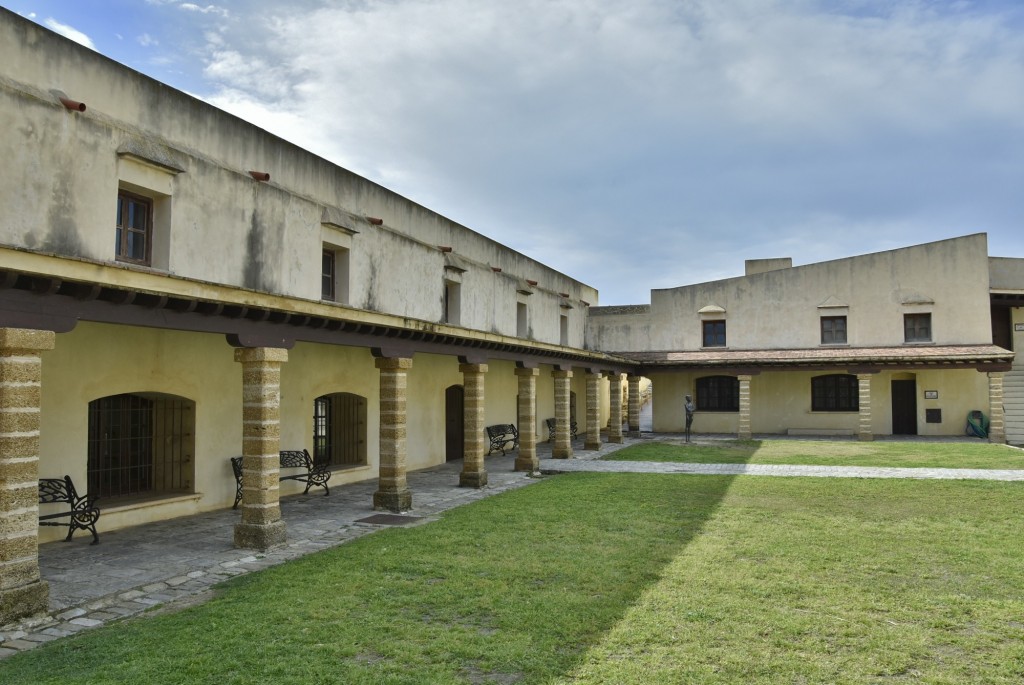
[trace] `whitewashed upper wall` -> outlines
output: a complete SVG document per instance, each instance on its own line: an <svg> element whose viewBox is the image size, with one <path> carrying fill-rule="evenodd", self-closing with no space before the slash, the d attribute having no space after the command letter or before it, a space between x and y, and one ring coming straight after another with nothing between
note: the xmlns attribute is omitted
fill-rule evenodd
<svg viewBox="0 0 1024 685"><path fill-rule="evenodd" d="M177 276L319 301L323 210L342 216L351 231L349 305L435 323L442 319L446 257L437 247L451 247L461 266L462 327L513 336L517 334L517 293L527 279L538 282L527 298L532 339L558 344L561 314L568 313L570 346L583 346L586 303L597 304L596 290L210 105L142 75L0 8L0 153L9 172L0 186L0 245L113 263L116 190L128 179L147 178L171 201L157 205L157 213L169 211L169 231L155 235L153 268ZM57 90L87 105L86 112L69 112L59 103ZM249 170L270 172L269 183L254 182ZM370 225L364 217L383 218L383 226ZM158 170L161 165L180 168L180 174ZM137 164L139 157L158 164Z"/></svg>
<svg viewBox="0 0 1024 685"><path fill-rule="evenodd" d="M726 314L709 316L726 320L727 346L733 349L800 349L820 346L820 316L847 315L849 346L888 346L904 344L903 314L931 312L933 344L991 344L992 338L989 302L989 262L986 235L979 234L922 245L677 288L653 290L650 306L597 308L591 312L588 334L592 346L607 351L699 350L702 344L701 309L710 306L724 309Z"/></svg>
<svg viewBox="0 0 1024 685"><path fill-rule="evenodd" d="M989 257L990 273L990 285L993 290L1012 291L1024 291L1024 258Z"/></svg>

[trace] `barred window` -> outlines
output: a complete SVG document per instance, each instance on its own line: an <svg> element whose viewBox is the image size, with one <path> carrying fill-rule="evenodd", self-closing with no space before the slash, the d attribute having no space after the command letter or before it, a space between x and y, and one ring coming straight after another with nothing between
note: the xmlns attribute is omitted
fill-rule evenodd
<svg viewBox="0 0 1024 685"><path fill-rule="evenodd" d="M737 378L732 376L709 376L696 379L696 403L698 411L727 412L739 412L739 383Z"/></svg>
<svg viewBox="0 0 1024 685"><path fill-rule="evenodd" d="M366 452L366 398L350 393L335 393L318 397L314 401L313 432L313 455L315 463L328 463L334 465L361 465L367 463Z"/></svg>
<svg viewBox="0 0 1024 685"><path fill-rule="evenodd" d="M88 492L104 498L142 497L175 492L192 492L194 473L193 461L194 443L194 403L186 399L166 395L148 394L125 394L103 397L89 403L87 465Z"/></svg>
<svg viewBox="0 0 1024 685"><path fill-rule="evenodd" d="M811 394L812 398L812 411L831 411L842 412L859 410L859 393L857 376L844 374L829 375L819 376L812 378Z"/></svg>

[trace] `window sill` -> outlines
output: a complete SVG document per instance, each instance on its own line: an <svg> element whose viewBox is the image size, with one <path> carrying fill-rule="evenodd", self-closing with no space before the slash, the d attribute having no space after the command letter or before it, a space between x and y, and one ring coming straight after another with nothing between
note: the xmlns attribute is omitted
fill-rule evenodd
<svg viewBox="0 0 1024 685"><path fill-rule="evenodd" d="M708 351L728 350L729 349L727 345L722 345L720 346L702 346L700 349L703 351L707 350Z"/></svg>
<svg viewBox="0 0 1024 685"><path fill-rule="evenodd" d="M849 348L852 346L847 342L842 343L820 343L820 347L827 348Z"/></svg>
<svg viewBox="0 0 1024 685"><path fill-rule="evenodd" d="M98 499L98 506L103 514L108 514L138 510L181 502L197 502L203 497L202 493L190 493L184 494L157 495L151 498L141 499L128 499L117 501L105 507L103 498Z"/></svg>
<svg viewBox="0 0 1024 685"><path fill-rule="evenodd" d="M919 341L916 340L912 341L904 341L904 346L934 346L935 342L931 340L921 340Z"/></svg>
<svg viewBox="0 0 1024 685"><path fill-rule="evenodd" d="M332 473L343 472L356 471L370 468L370 464L329 464Z"/></svg>

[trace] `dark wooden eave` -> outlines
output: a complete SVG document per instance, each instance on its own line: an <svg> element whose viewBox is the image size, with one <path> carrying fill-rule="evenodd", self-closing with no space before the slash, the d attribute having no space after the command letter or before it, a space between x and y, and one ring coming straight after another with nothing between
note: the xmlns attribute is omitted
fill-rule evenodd
<svg viewBox="0 0 1024 685"><path fill-rule="evenodd" d="M376 324L332 316L323 316L302 312L198 299L0 269L0 326L50 330L60 333L71 331L79 321L85 321L207 333L222 334L234 346L291 348L298 341L369 348L376 356L411 357L417 352L455 356L467 361L485 362L489 359L514 361L525 366L544 364L622 373L633 372L629 361L598 353L547 347L455 334L434 330L437 326L428 322L405 319L405 326Z"/></svg>
<svg viewBox="0 0 1024 685"><path fill-rule="evenodd" d="M832 347L774 350L762 349L754 350L705 349L695 351L625 352L615 353L636 362L640 375L668 371L713 371L736 374L755 374L765 371L806 370L844 370L849 373L875 373L881 370L918 370L930 368L957 369L975 369L981 371L1010 371L1015 353L994 345L906 345L883 347Z"/></svg>

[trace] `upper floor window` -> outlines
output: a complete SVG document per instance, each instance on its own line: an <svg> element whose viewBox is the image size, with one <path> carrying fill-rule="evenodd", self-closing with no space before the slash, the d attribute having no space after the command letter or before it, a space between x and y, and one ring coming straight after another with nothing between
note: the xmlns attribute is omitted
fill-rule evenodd
<svg viewBox="0 0 1024 685"><path fill-rule="evenodd" d="M843 344L847 343L847 316L824 316L820 318L821 326L821 344Z"/></svg>
<svg viewBox="0 0 1024 685"><path fill-rule="evenodd" d="M845 374L832 374L812 378L812 411L859 411L859 390L856 376Z"/></svg>
<svg viewBox="0 0 1024 685"><path fill-rule="evenodd" d="M115 256L119 260L149 265L151 252L153 213L153 204L151 199L120 190L117 199Z"/></svg>
<svg viewBox="0 0 1024 685"><path fill-rule="evenodd" d="M723 320L702 321L702 347L726 347L726 322Z"/></svg>
<svg viewBox="0 0 1024 685"><path fill-rule="evenodd" d="M904 317L905 342L928 342L932 341L931 313L917 314L905 314Z"/></svg>
<svg viewBox="0 0 1024 685"><path fill-rule="evenodd" d="M335 254L333 250L324 249L322 257L322 277L321 281L322 287L322 291L321 296L323 300L331 301L335 301L336 277L336 267Z"/></svg>
<svg viewBox="0 0 1024 685"><path fill-rule="evenodd" d="M457 325L461 325L461 284L457 282L449 280L444 280L443 305L443 323Z"/></svg>
<svg viewBox="0 0 1024 685"><path fill-rule="evenodd" d="M696 379L696 403L698 411L739 412L739 383L737 378L732 376L709 376Z"/></svg>

